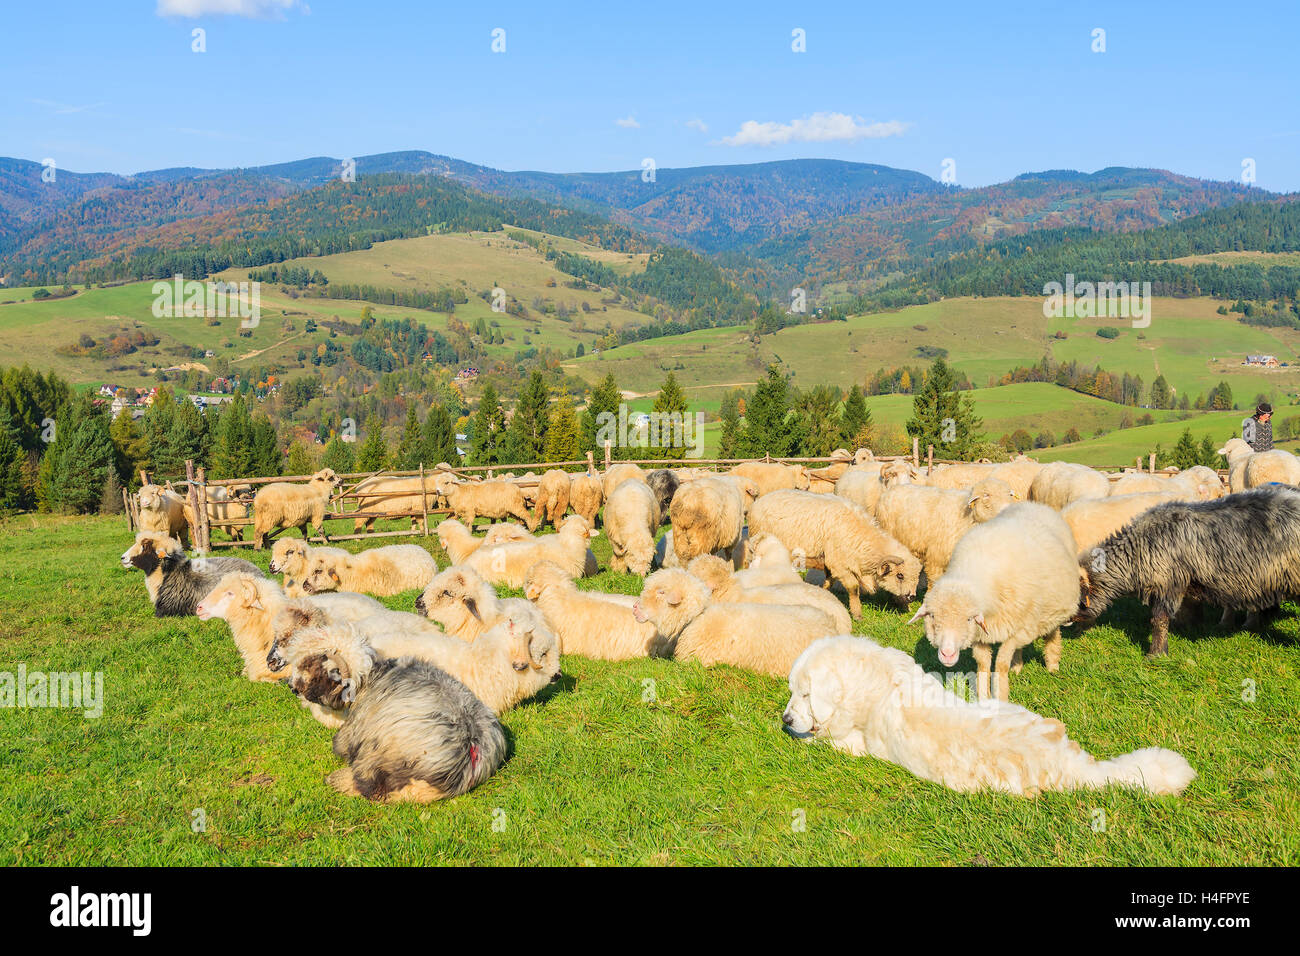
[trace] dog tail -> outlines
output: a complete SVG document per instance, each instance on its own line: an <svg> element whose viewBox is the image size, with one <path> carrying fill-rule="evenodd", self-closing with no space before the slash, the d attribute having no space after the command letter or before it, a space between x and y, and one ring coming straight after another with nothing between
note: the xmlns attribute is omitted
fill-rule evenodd
<svg viewBox="0 0 1300 956"><path fill-rule="evenodd" d="M1137 788L1153 794L1181 794L1197 775L1186 759L1178 753L1164 748L1145 748L1105 761L1093 761L1089 781L1094 786L1104 786L1113 784Z"/></svg>

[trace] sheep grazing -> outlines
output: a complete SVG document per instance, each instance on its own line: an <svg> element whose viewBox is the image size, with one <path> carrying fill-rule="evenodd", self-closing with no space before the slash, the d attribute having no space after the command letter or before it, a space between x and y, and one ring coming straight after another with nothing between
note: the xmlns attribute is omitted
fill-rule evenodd
<svg viewBox="0 0 1300 956"><path fill-rule="evenodd" d="M561 521L569 507L571 486L570 475L559 469L548 469L539 480L536 495L534 515L536 528L548 522L558 530Z"/></svg>
<svg viewBox="0 0 1300 956"><path fill-rule="evenodd" d="M138 530L157 533L179 540L183 547L188 547L190 541L189 532L190 524L185 513L186 502L180 495L170 489L150 483L142 486L137 495L138 510L137 519Z"/></svg>
<svg viewBox="0 0 1300 956"><path fill-rule="evenodd" d="M323 523L329 501L340 480L332 469L323 469L312 476L306 484L275 482L264 485L254 497L254 547L261 550L269 533L279 528L298 527L304 539L308 537L308 525L314 525L322 537L328 540Z"/></svg>
<svg viewBox="0 0 1300 956"><path fill-rule="evenodd" d="M758 496L758 486L752 480L739 476L709 476L695 479L683 484L674 498L670 511L673 533L673 545L678 563L683 566L697 555L721 552L730 555L741 542L747 512Z"/></svg>
<svg viewBox="0 0 1300 956"><path fill-rule="evenodd" d="M660 522L658 500L655 493L647 483L636 481L624 481L617 486L606 502L604 515L605 531L611 546L610 570L646 576L650 572L655 552L655 534Z"/></svg>
<svg viewBox="0 0 1300 956"><path fill-rule="evenodd" d="M281 538L274 541L269 568L270 572L284 574L283 585L286 592L291 597L301 596L307 592L301 587L314 556L326 556L340 561L349 554L343 548L329 547L313 547L305 540L290 538Z"/></svg>
<svg viewBox="0 0 1300 956"><path fill-rule="evenodd" d="M529 540L533 537L524 527L512 522L503 522L490 525L483 537L475 537L464 524L453 518L447 518L438 524L435 532L452 565L461 564L473 553L483 546L513 541Z"/></svg>
<svg viewBox="0 0 1300 956"><path fill-rule="evenodd" d="M1125 494L1096 499L1083 499L1072 503L1061 511L1061 516L1073 534L1077 553L1081 557L1092 552L1100 543L1125 526L1138 515L1157 505L1176 500L1184 500L1180 489L1172 489L1166 486L1157 492Z"/></svg>
<svg viewBox="0 0 1300 956"><path fill-rule="evenodd" d="M327 783L341 793L379 802L428 802L458 796L477 787L499 768L509 752L505 735L495 715L462 684L432 664L411 658L375 663L359 686L347 723L336 733L332 746L335 754L349 765L327 775Z"/></svg>
<svg viewBox="0 0 1300 956"><path fill-rule="evenodd" d="M445 482L438 486L444 491L447 505L465 526L472 529L476 517L485 517L495 520L511 517L521 520L530 532L536 529L537 519L529 510L523 491L515 482L499 479L480 482Z"/></svg>
<svg viewBox="0 0 1300 956"><path fill-rule="evenodd" d="M404 512L409 514L411 531L418 532L425 509L439 507L440 497L437 486L438 474L430 473L424 476L422 486L420 476L374 476L365 479L353 488L353 494L357 495L358 510L351 515L354 520L354 533L371 530L380 513Z"/></svg>
<svg viewBox="0 0 1300 956"><path fill-rule="evenodd" d="M975 525L988 521L1014 502L1017 497L1011 486L999 479L989 477L978 482L968 490L942 489L919 485L895 485L882 492L874 515L882 529L907 548L922 561L928 586L932 586L943 574L959 539Z"/></svg>
<svg viewBox="0 0 1300 956"><path fill-rule="evenodd" d="M1033 478L1028 497L1030 501L1044 504L1059 511L1074 501L1086 498L1102 498L1110 494L1110 483L1107 476L1087 466L1074 463L1057 461L1044 465Z"/></svg>
<svg viewBox="0 0 1300 956"><path fill-rule="evenodd" d="M1224 456L1228 461L1230 490L1234 493L1272 483L1291 485L1300 485L1300 462L1295 455L1287 451L1276 449L1264 452L1254 452L1250 445L1241 438L1232 438L1217 453Z"/></svg>
<svg viewBox="0 0 1300 956"><path fill-rule="evenodd" d="M530 569L525 588L526 597L537 605L547 624L559 639L561 653L605 660L623 660L648 657L670 657L673 645L661 636L653 624L637 622L632 613L635 597L579 590L564 570L549 562L543 562Z"/></svg>
<svg viewBox="0 0 1300 956"><path fill-rule="evenodd" d="M634 605L633 614L637 622L652 623L664 637L675 642L674 656L679 660L696 661L705 666L727 664L776 677L785 677L801 652L816 639L835 633L834 621L823 612L807 606L788 606L751 603L711 603L708 585L683 570L661 570L647 578L644 589Z"/></svg>
<svg viewBox="0 0 1300 956"><path fill-rule="evenodd" d="M881 481L879 471L873 470L849 468L834 485L834 494L860 506L870 514L873 514L885 487Z"/></svg>
<svg viewBox="0 0 1300 956"><path fill-rule="evenodd" d="M334 591L362 592L379 596L389 596L415 589L423 589L438 571L436 561L428 551L417 545L392 545L368 550L355 554L344 551L341 556L321 553L323 549L313 549L308 568L300 584L305 593L312 594Z"/></svg>
<svg viewBox="0 0 1300 956"><path fill-rule="evenodd" d="M755 535L761 532L774 535L792 550L799 549L807 560L819 560L824 563L828 580L838 581L848 595L853 618L861 616L860 587L873 593L881 587L905 604L915 596L922 568L920 561L901 544L881 529L865 510L835 496L788 490L783 490L761 497L750 511L750 532Z"/></svg>
<svg viewBox="0 0 1300 956"><path fill-rule="evenodd" d="M602 479L602 500L608 500L614 489L625 480L635 480L644 482L647 474L638 466L634 464L624 463L611 466L605 473Z"/></svg>
<svg viewBox="0 0 1300 956"><path fill-rule="evenodd" d="M575 513L583 517L591 527L595 528L597 515L604 500L602 483L598 475L576 474L571 477L570 494L570 506Z"/></svg>
<svg viewBox="0 0 1300 956"><path fill-rule="evenodd" d="M1282 601L1300 592L1300 492L1287 486L1269 485L1210 501L1164 503L1143 512L1122 529L1102 542L1092 554L1080 556L1078 567L1083 589L1076 619L1087 624L1097 619L1120 595L1136 594L1151 606L1152 636L1148 658L1167 654L1169 624L1187 598L1236 610L1245 610L1257 614L1277 606Z"/></svg>
<svg viewBox="0 0 1300 956"><path fill-rule="evenodd" d="M668 516L672 500L681 483L680 479L676 473L670 469L658 469L647 473L646 482L656 496L658 507L658 513L660 522Z"/></svg>
<svg viewBox="0 0 1300 956"><path fill-rule="evenodd" d="M276 680L265 659L275 643L273 619L291 601L274 581L265 578L255 569L237 569L224 574L210 587L196 607L195 613L202 621L220 617L229 625L233 639L244 661L243 675L254 681ZM361 595L322 595L296 601L302 606L311 606L329 614L332 619L354 621L388 611L382 604Z"/></svg>
<svg viewBox="0 0 1300 956"><path fill-rule="evenodd" d="M536 623L544 623L540 613L529 601L516 598L500 599L492 586L485 581L471 568L463 566L453 566L435 576L415 603L416 612L441 625L447 633L467 642L473 642L485 631L507 617L518 620L531 619Z"/></svg>
<svg viewBox="0 0 1300 956"><path fill-rule="evenodd" d="M127 569L138 569L144 572L147 591L157 617L194 615L201 600L225 574L239 570L262 578L261 570L246 560L234 558L187 558L178 540L157 532L138 532L135 541L121 556L121 565Z"/></svg>
<svg viewBox="0 0 1300 956"><path fill-rule="evenodd" d="M926 635L944 667L955 666L962 650L970 648L977 664L977 689L980 699L990 697L990 667L994 645L998 645L996 697L1008 699L1010 670L1020 670L1020 649L1047 634L1043 653L1048 672L1058 670L1061 651L1060 627L1070 621L1078 606L1079 576L1071 532L1059 514L1044 504L1014 504L990 520L972 528L959 540L943 577L928 590L921 605L909 623L923 618Z"/></svg>
<svg viewBox="0 0 1300 956"><path fill-rule="evenodd" d="M712 555L701 555L692 560L687 568L688 572L706 583L710 588L712 600L718 603L752 603L810 607L825 613L831 620L836 633L849 633L853 624L848 612L834 596L824 589L798 580L754 585L745 583L740 576L746 572L737 573L727 561Z"/></svg>
<svg viewBox="0 0 1300 956"><path fill-rule="evenodd" d="M248 507L236 497L231 497L232 488L218 485L209 487L205 489L207 521L210 528L222 531L233 540L243 540L244 521L248 518ZM183 506L183 514L192 538L197 538L199 524L196 511L186 497Z"/></svg>
<svg viewBox="0 0 1300 956"><path fill-rule="evenodd" d="M731 469L728 473L752 480L758 487L760 495L783 489L809 490L810 479L803 465L788 466L780 463L756 462L746 462Z"/></svg>
<svg viewBox="0 0 1300 956"><path fill-rule="evenodd" d="M529 568L541 561L549 560L562 567L575 578L583 576L594 563L594 556L589 557L588 540L600 533L591 529L580 515L572 515L565 519L557 533L516 541L509 541L479 548L464 562L464 566L473 570L486 581L514 588L522 588Z"/></svg>

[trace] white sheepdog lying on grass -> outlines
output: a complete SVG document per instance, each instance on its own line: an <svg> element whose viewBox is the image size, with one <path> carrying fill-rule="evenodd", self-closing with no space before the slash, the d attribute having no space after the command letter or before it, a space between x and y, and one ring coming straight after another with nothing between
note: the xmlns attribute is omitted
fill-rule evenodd
<svg viewBox="0 0 1300 956"><path fill-rule="evenodd" d="M789 676L791 698L782 717L789 733L805 739L824 738L837 748L858 756L869 755L895 763L919 776L958 791L993 790L1031 797L1042 791L1121 785L1155 794L1180 794L1197 775L1182 755L1162 748L1148 748L1100 762L1067 737L1063 724L1004 701L969 702L949 690L902 651L881 646L866 638L840 636L818 639L796 659Z"/></svg>

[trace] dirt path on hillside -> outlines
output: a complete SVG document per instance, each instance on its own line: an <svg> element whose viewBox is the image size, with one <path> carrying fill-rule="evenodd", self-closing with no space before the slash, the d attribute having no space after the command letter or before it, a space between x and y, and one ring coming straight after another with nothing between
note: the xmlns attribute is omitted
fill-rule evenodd
<svg viewBox="0 0 1300 956"><path fill-rule="evenodd" d="M290 336L262 349L251 351L242 355L235 359L236 363L257 356L286 343L307 334L303 331Z"/></svg>

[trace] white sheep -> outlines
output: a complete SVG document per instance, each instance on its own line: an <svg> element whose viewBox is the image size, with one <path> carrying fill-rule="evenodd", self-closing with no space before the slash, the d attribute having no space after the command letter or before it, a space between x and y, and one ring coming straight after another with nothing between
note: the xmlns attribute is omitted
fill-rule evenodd
<svg viewBox="0 0 1300 956"><path fill-rule="evenodd" d="M861 615L860 588L873 592L882 587L906 604L915 596L922 568L919 560L900 543L887 534L864 509L836 496L784 489L762 497L751 508L749 526L752 534L763 532L773 534L792 550L799 549L807 561L818 560L824 563L828 580L837 580L848 594L851 614L855 619Z"/></svg>
<svg viewBox="0 0 1300 956"><path fill-rule="evenodd" d="M730 555L742 541L746 513L758 495L758 486L752 480L739 476L707 476L683 482L673 499L669 510L673 529L673 544L678 562L683 565L697 555L722 552Z"/></svg>
<svg viewBox="0 0 1300 956"><path fill-rule="evenodd" d="M628 463L623 463L610 466L604 474L601 480L602 492L602 499L607 501L616 487L624 481L629 480L646 481L646 472L637 465Z"/></svg>
<svg viewBox="0 0 1300 956"><path fill-rule="evenodd" d="M141 486L137 496L137 530L163 534L179 540L184 548L189 548L189 524L186 515L186 502L179 494L169 488L150 483Z"/></svg>
<svg viewBox="0 0 1300 956"><path fill-rule="evenodd" d="M875 511L875 517L881 528L921 559L930 587L942 576L958 540L975 525L989 520L1014 501L1017 497L1011 486L997 478L989 477L981 480L968 490L936 488L915 484L895 485L884 490Z"/></svg>
<svg viewBox="0 0 1300 956"><path fill-rule="evenodd" d="M530 567L542 561L552 561L563 568L575 578L583 576L594 563L594 556L589 554L588 540L599 535L579 514L565 518L558 533L481 547L468 557L463 566L472 569L488 582L515 588L522 588Z"/></svg>
<svg viewBox="0 0 1300 956"><path fill-rule="evenodd" d="M805 468L801 465L788 465L771 462L748 462L732 467L728 473L752 480L757 485L760 495L782 489L810 490L810 478Z"/></svg>
<svg viewBox="0 0 1300 956"><path fill-rule="evenodd" d="M675 641L675 659L697 662L705 666L723 663L776 677L785 677L798 656L813 640L836 633L834 621L823 612L807 606L788 606L751 603L711 603L708 585L683 570L661 570L648 577L633 610L636 621L652 623L664 637Z"/></svg>
<svg viewBox="0 0 1300 956"><path fill-rule="evenodd" d="M437 525L435 532L452 565L462 564L472 554L484 545L499 544L507 541L528 540L533 536L524 527L512 522L495 523L489 527L482 538L474 536L462 522L453 518L446 518Z"/></svg>
<svg viewBox="0 0 1300 956"><path fill-rule="evenodd" d="M571 483L569 474L559 469L548 469L540 478L538 483L534 516L537 526L548 522L558 530L562 519L568 509L570 501Z"/></svg>
<svg viewBox="0 0 1300 956"><path fill-rule="evenodd" d="M248 516L248 507L236 497L231 497L228 486L211 486L205 489L207 519L209 528L223 531L234 540L242 540L244 527L242 523ZM183 506L183 514L192 538L197 538L199 525L197 513L186 497Z"/></svg>
<svg viewBox="0 0 1300 956"><path fill-rule="evenodd" d="M328 540L324 526L324 519L329 501L340 480L332 469L323 469L312 476L306 484L275 482L264 485L254 497L254 546L259 550L263 548L267 534L280 527L298 527L304 539L308 538L308 526L314 524L322 537Z"/></svg>
<svg viewBox="0 0 1300 956"><path fill-rule="evenodd" d="M571 477L570 488L570 506L575 513L581 515L593 529L596 525L596 518L604 500L602 483L599 475L585 474L576 474Z"/></svg>
<svg viewBox="0 0 1300 956"><path fill-rule="evenodd" d="M1110 496L1123 496L1140 493L1170 493L1182 500L1210 500L1222 497L1224 493L1223 485L1216 472L1204 466L1199 465L1166 477L1136 472L1127 473L1111 483Z"/></svg>
<svg viewBox="0 0 1300 956"><path fill-rule="evenodd" d="M1183 487L1171 488L1167 484L1158 491L1117 495L1094 499L1082 499L1071 503L1059 513L1073 534L1077 554L1081 559L1113 534L1120 530L1141 513L1159 504L1184 498Z"/></svg>
<svg viewBox="0 0 1300 956"><path fill-rule="evenodd" d="M869 513L874 515L876 506L885 488L880 478L879 469L868 469L850 468L839 478L834 487L834 494L862 507Z"/></svg>
<svg viewBox="0 0 1300 956"><path fill-rule="evenodd" d="M852 622L848 611L830 592L799 580L760 584L747 584L741 575L748 572L735 572L730 563L713 555L702 555L693 559L687 567L688 572L706 583L710 588L712 600L719 603L753 603L789 606L807 606L825 613L831 620L836 633L851 632Z"/></svg>
<svg viewBox="0 0 1300 956"><path fill-rule="evenodd" d="M1232 438L1218 452L1228 460L1230 489L1233 493L1275 482L1290 485L1300 484L1300 462L1294 454L1284 450L1276 449L1264 452L1254 452L1250 445L1241 438Z"/></svg>
<svg viewBox="0 0 1300 956"><path fill-rule="evenodd" d="M536 529L537 520L529 508L522 489L512 481L499 479L477 482L447 481L446 476L439 476L438 487L445 497L448 506L459 520L472 530L476 517L486 517L494 520L513 517L523 522L530 532Z"/></svg>
<svg viewBox="0 0 1300 956"><path fill-rule="evenodd" d="M1016 504L967 532L957 544L945 574L926 594L923 603L909 623L923 618L926 635L944 667L954 667L963 649L970 647L977 664L977 691L980 698L988 698L993 647L998 644L996 697L1008 699L1010 670L1020 670L1020 650L1045 634L1044 658L1048 672L1057 671L1061 653L1060 627L1070 621L1078 609L1080 590L1079 570L1072 533L1057 511L1043 504Z"/></svg>
<svg viewBox="0 0 1300 956"><path fill-rule="evenodd" d="M542 616L535 606L526 600L517 598L500 599L492 586L469 567L453 566L441 572L432 579L415 603L416 612L441 625L446 632L466 642L472 642L486 630L507 617L522 622L529 618L544 624Z"/></svg>
<svg viewBox="0 0 1300 956"><path fill-rule="evenodd" d="M655 551L655 536L660 518L657 497L647 483L626 480L617 485L606 502L604 513L605 532L609 540L611 549L610 570L646 576L650 571Z"/></svg>
<svg viewBox="0 0 1300 956"><path fill-rule="evenodd" d="M414 589L423 589L438 570L435 558L420 545L389 545L354 554L344 551L342 555L322 554L320 549L314 550L309 560L309 566L302 580L302 589L309 594L336 591L362 592L380 596L390 596Z"/></svg>
<svg viewBox="0 0 1300 956"><path fill-rule="evenodd" d="M281 538L274 541L269 568L270 572L283 574L283 588L289 597L299 597L307 593L302 587L302 583L307 575L314 556L326 556L336 560L342 560L349 553L340 547L312 547L306 540L291 538Z"/></svg>
<svg viewBox="0 0 1300 956"><path fill-rule="evenodd" d="M1110 492L1110 483L1107 476L1087 466L1075 463L1058 461L1044 465L1033 478L1028 495L1030 501L1044 504L1059 511L1072 502L1080 499L1106 497Z"/></svg>
<svg viewBox="0 0 1300 956"><path fill-rule="evenodd" d="M358 510L352 514L354 521L354 533L370 530L381 513L408 513L412 533L418 532L424 510L438 507L442 504L438 489L438 471L425 474L422 485L420 476L374 476L364 479L351 490L357 496Z"/></svg>
<svg viewBox="0 0 1300 956"><path fill-rule="evenodd" d="M549 626L559 639L561 653L605 660L623 660L636 658L672 656L672 644L660 635L653 624L637 622L631 610L636 599L631 596L579 590L564 570L549 562L544 562L531 568L525 587L526 598L535 603Z"/></svg>

